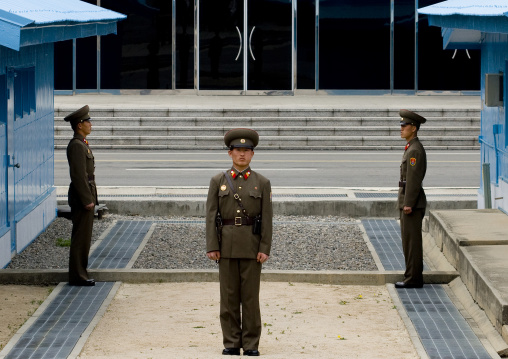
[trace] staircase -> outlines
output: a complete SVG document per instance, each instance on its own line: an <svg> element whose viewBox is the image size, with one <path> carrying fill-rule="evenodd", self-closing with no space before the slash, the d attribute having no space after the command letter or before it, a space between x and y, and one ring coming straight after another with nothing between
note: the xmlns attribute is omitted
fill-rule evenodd
<svg viewBox="0 0 508 359"><path fill-rule="evenodd" d="M87 137L93 145L93 149L173 149L177 150L198 149L224 149L223 136L230 128L243 127L252 128L259 132L261 138L258 149L293 150L383 150L400 149L401 143L398 110L360 109L319 109L315 110L299 109L201 109L124 109L102 108L94 107L90 114L93 126L91 135ZM452 150L466 150L479 149L480 119L480 111L475 109L448 109L414 110L428 119L427 123L421 126L419 137L426 149ZM63 117L70 112L55 108L55 149L65 149L73 133L69 124L63 121Z"/></svg>

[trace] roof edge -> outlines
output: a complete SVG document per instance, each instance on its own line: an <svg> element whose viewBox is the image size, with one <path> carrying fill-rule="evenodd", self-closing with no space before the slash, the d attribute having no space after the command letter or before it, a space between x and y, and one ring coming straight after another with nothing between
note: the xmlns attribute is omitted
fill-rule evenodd
<svg viewBox="0 0 508 359"><path fill-rule="evenodd" d="M488 33L508 33L508 17L502 16L479 16L457 15L428 15L429 25L445 28L475 30Z"/></svg>
<svg viewBox="0 0 508 359"><path fill-rule="evenodd" d="M34 22L35 21L30 19L8 12L0 9L0 21L6 22L20 27L23 27Z"/></svg>

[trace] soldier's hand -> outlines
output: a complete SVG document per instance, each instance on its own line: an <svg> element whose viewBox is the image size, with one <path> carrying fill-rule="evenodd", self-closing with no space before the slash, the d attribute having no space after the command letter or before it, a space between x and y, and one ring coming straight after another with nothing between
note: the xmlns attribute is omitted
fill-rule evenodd
<svg viewBox="0 0 508 359"><path fill-rule="evenodd" d="M89 211L94 209L95 204L93 203L91 203L89 204L85 206L84 205L85 210Z"/></svg>
<svg viewBox="0 0 508 359"><path fill-rule="evenodd" d="M211 260L220 260L220 251L211 251L207 253L207 257Z"/></svg>
<svg viewBox="0 0 508 359"><path fill-rule="evenodd" d="M404 213L407 214L411 214L412 212L412 208L407 206L404 206L403 209Z"/></svg>
<svg viewBox="0 0 508 359"><path fill-rule="evenodd" d="M257 262L263 263L267 261L269 258L269 256L263 253L259 252L258 253L257 258Z"/></svg>

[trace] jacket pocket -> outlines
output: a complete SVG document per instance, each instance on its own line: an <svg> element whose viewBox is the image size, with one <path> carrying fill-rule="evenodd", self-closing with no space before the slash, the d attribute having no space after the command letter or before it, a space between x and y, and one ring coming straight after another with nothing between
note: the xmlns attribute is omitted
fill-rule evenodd
<svg viewBox="0 0 508 359"><path fill-rule="evenodd" d="M230 190L228 189L224 190L219 191L218 196L221 198L228 196L229 196L230 192Z"/></svg>
<svg viewBox="0 0 508 359"><path fill-rule="evenodd" d="M257 199L258 198L262 198L262 195L260 191L252 190L250 191L249 192L249 196Z"/></svg>

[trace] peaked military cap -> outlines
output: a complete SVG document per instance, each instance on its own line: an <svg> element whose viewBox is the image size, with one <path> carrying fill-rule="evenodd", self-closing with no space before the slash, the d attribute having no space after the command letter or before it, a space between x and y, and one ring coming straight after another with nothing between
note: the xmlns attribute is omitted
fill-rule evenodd
<svg viewBox="0 0 508 359"><path fill-rule="evenodd" d="M403 109L399 110L399 114L401 118L400 124L408 124L416 126L419 128L421 124L425 123L426 119L423 117L411 111Z"/></svg>
<svg viewBox="0 0 508 359"><path fill-rule="evenodd" d="M85 121L90 119L89 112L89 107L90 106L86 105L81 108L68 115L64 118L64 120L71 123L71 125L75 126L76 124L81 123Z"/></svg>
<svg viewBox="0 0 508 359"><path fill-rule="evenodd" d="M257 145L259 141L259 134L255 131L250 129L242 128L237 128L229 131L225 134L224 139L225 145L232 150L234 148L247 148L254 149Z"/></svg>

